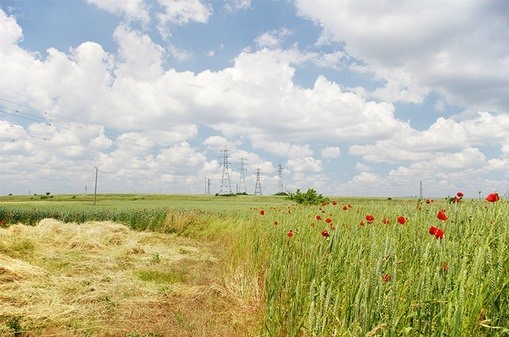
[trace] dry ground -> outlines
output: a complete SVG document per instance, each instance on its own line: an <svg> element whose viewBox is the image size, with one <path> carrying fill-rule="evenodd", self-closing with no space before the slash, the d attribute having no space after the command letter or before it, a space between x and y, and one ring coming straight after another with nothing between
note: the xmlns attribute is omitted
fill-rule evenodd
<svg viewBox="0 0 509 337"><path fill-rule="evenodd" d="M46 218L34 227L16 225L0 229L0 336L212 336L253 336L256 326L258 305L256 298L239 293L242 288L235 285L237 276L227 272L227 267L223 262L220 247L212 244L161 233L135 232L123 225L108 222L77 224L66 224Z"/></svg>

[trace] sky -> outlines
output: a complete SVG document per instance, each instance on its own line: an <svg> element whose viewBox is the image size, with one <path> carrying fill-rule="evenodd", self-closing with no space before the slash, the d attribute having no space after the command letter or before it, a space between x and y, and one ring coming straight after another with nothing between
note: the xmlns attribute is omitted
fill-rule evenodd
<svg viewBox="0 0 509 337"><path fill-rule="evenodd" d="M448 197L461 190L467 197L476 198L497 191L501 196L509 190L509 2L502 0L441 1L321 0L0 0L0 194L93 193L97 179L97 193L146 193L191 194L238 192L254 193L257 179L263 195L314 188L320 194L332 196L410 197Z"/></svg>

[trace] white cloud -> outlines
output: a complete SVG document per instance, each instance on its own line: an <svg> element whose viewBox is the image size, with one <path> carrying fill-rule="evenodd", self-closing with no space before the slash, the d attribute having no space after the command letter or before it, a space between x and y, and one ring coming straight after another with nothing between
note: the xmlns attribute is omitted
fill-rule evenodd
<svg viewBox="0 0 509 337"><path fill-rule="evenodd" d="M503 147L507 142L506 136L509 132L509 116L505 115L494 116L486 112L479 112L475 118L458 122L454 120L441 117L426 130L418 131L406 126L400 129L388 138L377 141L373 144L360 144L352 145L349 150L350 154L361 156L367 161L392 163L403 162L415 162L434 159L438 154L453 150L488 144Z"/></svg>
<svg viewBox="0 0 509 337"><path fill-rule="evenodd" d="M357 162L355 166L356 170L360 172L367 172L371 171L371 169L368 165L358 162Z"/></svg>
<svg viewBox="0 0 509 337"><path fill-rule="evenodd" d="M279 47L283 40L288 36L292 34L290 30L286 28L280 28L282 29L274 30L269 32L265 32L258 36L255 41L259 47L264 48L271 48L271 49Z"/></svg>
<svg viewBox="0 0 509 337"><path fill-rule="evenodd" d="M143 81L152 81L157 79L163 74L162 59L164 55L164 49L160 46L154 43L148 35L142 34L138 31L133 30L127 26L121 24L115 31L114 36L119 46L118 54L120 58L120 62L115 72L118 77L131 77L136 80Z"/></svg>
<svg viewBox="0 0 509 337"><path fill-rule="evenodd" d="M340 155L340 148L338 147L326 147L321 150L321 157L325 159L328 158L338 158Z"/></svg>
<svg viewBox="0 0 509 337"><path fill-rule="evenodd" d="M169 22L180 25L186 24L190 21L205 23L212 13L212 8L203 4L198 0L158 0L159 4L164 8L164 12L158 14L157 16L160 24L165 25Z"/></svg>
<svg viewBox="0 0 509 337"><path fill-rule="evenodd" d="M509 79L503 75L509 72L509 46L506 42L509 37L508 9L504 2L488 2L480 0L467 2L455 1L444 3L440 1L410 1L397 3L380 1L334 0L320 0L312 2L300 0L295 2L301 15L319 22L325 29L320 42L334 40L344 43L347 52L354 57L366 62L368 69L380 80L385 79L386 84L373 93L379 97L393 102L399 100L419 103L430 90L435 90L444 95L449 104L457 104L482 109L507 109L509 101L506 89Z"/></svg>
<svg viewBox="0 0 509 337"><path fill-rule="evenodd" d="M150 21L148 9L146 4L144 0L124 0L120 1L114 0L86 0L88 3L96 5L97 7L101 9L115 14L124 16L128 20L138 20L144 23L148 23Z"/></svg>
<svg viewBox="0 0 509 337"><path fill-rule="evenodd" d="M224 7L227 12L230 13L234 12L236 10L250 8L251 4L251 0L226 0L225 3Z"/></svg>
<svg viewBox="0 0 509 337"><path fill-rule="evenodd" d="M20 39L22 38L22 30L20 26L16 22L15 18L9 16L0 9L0 31L2 32L0 35L0 49L8 50Z"/></svg>
<svg viewBox="0 0 509 337"><path fill-rule="evenodd" d="M287 161L286 165L287 169L293 172L300 173L307 173L305 172L314 173L318 173L322 171L322 161L316 159L312 157L301 157L299 158L292 158Z"/></svg>

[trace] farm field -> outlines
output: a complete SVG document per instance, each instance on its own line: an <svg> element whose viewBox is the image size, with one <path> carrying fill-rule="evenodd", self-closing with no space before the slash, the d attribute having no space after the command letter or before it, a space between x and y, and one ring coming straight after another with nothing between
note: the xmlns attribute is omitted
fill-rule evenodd
<svg viewBox="0 0 509 337"><path fill-rule="evenodd" d="M509 336L509 257L507 250L509 239L509 208L506 200L462 199L458 202L445 200L334 198L316 205L301 205L282 197L243 196L227 197L180 195L99 195L95 207L92 196L62 196L0 197L0 336L357 336Z"/></svg>

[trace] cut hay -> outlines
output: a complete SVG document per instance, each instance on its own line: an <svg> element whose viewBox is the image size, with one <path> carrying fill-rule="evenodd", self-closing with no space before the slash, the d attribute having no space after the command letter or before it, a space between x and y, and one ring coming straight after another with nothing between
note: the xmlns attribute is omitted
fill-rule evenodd
<svg viewBox="0 0 509 337"><path fill-rule="evenodd" d="M157 334L167 336L185 336L204 335L212 329L219 335L233 335L236 328L228 321L231 317L227 292L215 273L218 269L216 260L207 248L190 239L160 233L136 232L121 224L109 222L92 222L81 224L64 223L50 219L45 219L35 226L16 225L0 229L0 336L11 336L8 324L11 320L19 318L24 331L33 336L57 335L62 336L125 336L129 334Z"/></svg>

